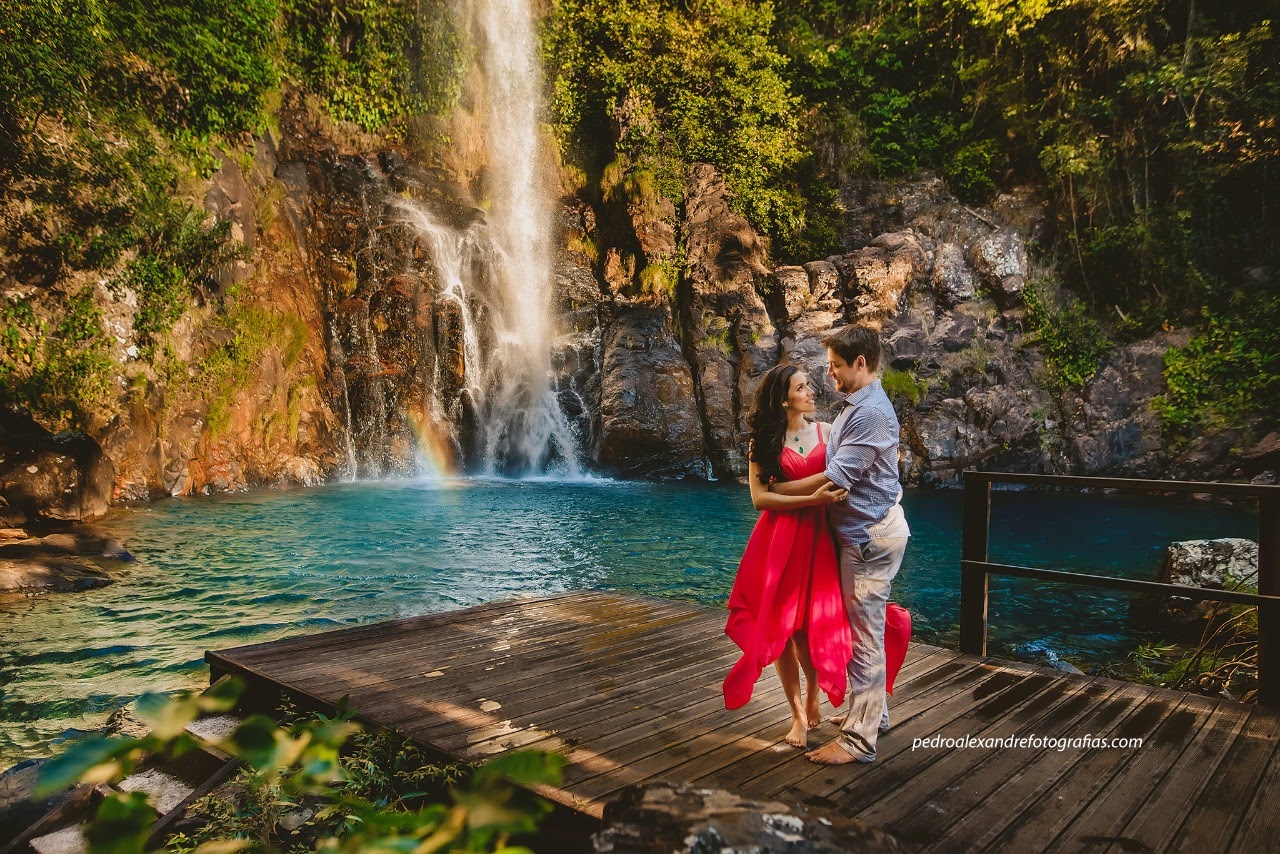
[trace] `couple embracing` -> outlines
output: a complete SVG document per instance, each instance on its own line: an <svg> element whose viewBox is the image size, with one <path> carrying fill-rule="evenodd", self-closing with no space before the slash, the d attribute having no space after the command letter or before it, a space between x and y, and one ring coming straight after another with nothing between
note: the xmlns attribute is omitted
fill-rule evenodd
<svg viewBox="0 0 1280 854"><path fill-rule="evenodd" d="M891 583L901 564L910 532L901 508L898 468L899 423L877 376L881 352L879 331L851 324L825 338L830 377L844 399L832 424L815 421L814 389L808 376L791 364L770 369L758 389L750 421L750 489L754 506L762 512L745 550L728 604L730 613L725 632L744 651L722 686L727 709L745 705L763 668L774 662L791 710L792 726L785 740L795 747L806 747L808 730L822 723L819 689L837 707L849 691L850 703L836 739L807 754L811 761L829 765L875 761L878 735L890 727L886 694L904 657L911 626L906 611L888 602Z"/></svg>

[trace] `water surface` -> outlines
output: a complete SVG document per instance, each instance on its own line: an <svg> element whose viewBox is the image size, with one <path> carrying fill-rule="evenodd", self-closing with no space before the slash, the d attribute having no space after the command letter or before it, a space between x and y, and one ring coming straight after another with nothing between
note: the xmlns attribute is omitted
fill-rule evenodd
<svg viewBox="0 0 1280 854"><path fill-rule="evenodd" d="M202 652L353 624L437 612L504 598L588 588L630 591L722 607L755 516L745 487L727 484L473 480L454 483L408 482L368 483L169 501L118 511L108 522L139 560L113 570L119 583L79 594L53 594L0 605L0 769L23 757L47 754L58 739L101 725L108 714L144 691L202 685L208 680ZM1247 511L1217 505L1147 497L996 492L993 497L991 560L1138 578L1153 578L1167 543L1188 537L1257 536L1257 516ZM1083 667L1122 660L1143 637L1128 625L1126 595L1013 580L991 581L990 650L1011 656L1038 644ZM913 612L917 639L954 644L958 607L961 498L959 492L911 490L903 500L914 535L893 595Z"/></svg>

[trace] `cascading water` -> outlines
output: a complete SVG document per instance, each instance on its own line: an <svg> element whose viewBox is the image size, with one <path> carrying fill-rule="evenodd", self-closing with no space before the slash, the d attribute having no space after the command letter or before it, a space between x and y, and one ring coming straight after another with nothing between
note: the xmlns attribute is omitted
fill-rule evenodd
<svg viewBox="0 0 1280 854"><path fill-rule="evenodd" d="M488 474L523 475L554 472L572 476L580 475L579 441L560 407L551 380L552 200L540 130L541 80L534 20L526 2L507 0L475 0L459 8L459 21L467 28L475 51L475 67L469 77L463 102L474 106L468 118L471 140L482 152L484 216L463 230L446 225L421 203L403 200L401 211L429 247L438 282L438 299L452 303L461 326L462 386L447 413L468 468Z"/></svg>

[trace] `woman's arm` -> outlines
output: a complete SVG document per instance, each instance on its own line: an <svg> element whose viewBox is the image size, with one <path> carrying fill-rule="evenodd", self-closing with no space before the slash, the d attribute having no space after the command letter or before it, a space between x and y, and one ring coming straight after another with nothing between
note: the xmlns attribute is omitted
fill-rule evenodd
<svg viewBox="0 0 1280 854"><path fill-rule="evenodd" d="M758 510L791 510L831 503L844 499L846 491L832 484L823 476L818 475L799 481L778 483L768 486L760 482L758 465L754 462L750 462L748 476L753 506ZM801 494L782 494L774 488L779 486L803 483L814 479L814 477L820 478L822 482Z"/></svg>

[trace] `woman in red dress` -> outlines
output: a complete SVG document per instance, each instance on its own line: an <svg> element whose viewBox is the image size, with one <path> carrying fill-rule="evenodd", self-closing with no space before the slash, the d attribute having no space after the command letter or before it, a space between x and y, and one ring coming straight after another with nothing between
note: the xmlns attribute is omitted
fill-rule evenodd
<svg viewBox="0 0 1280 854"><path fill-rule="evenodd" d="M845 491L829 483L808 496L785 496L769 492L770 483L803 478L825 470L828 425L814 420L814 390L806 374L791 364L771 368L762 380L749 421L750 435L749 481L753 504L761 513L742 558L728 604L730 613L725 631L744 653L724 680L725 708L736 709L746 703L760 674L769 663L774 663L791 708L792 726L785 739L791 745L805 748L807 731L821 723L819 688L834 706L842 704L847 686L846 666L852 654L851 635L841 590L835 546L827 524L826 505L844 499ZM800 672L804 673L808 697L803 697Z"/></svg>

